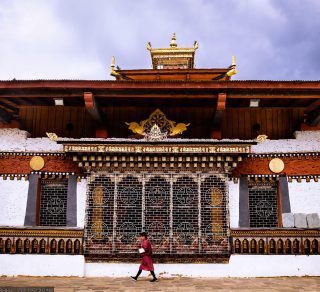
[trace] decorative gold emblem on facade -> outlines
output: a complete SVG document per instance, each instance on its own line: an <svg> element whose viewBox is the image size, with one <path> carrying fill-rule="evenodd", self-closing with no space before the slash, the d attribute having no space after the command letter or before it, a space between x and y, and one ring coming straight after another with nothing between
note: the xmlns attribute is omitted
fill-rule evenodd
<svg viewBox="0 0 320 292"><path fill-rule="evenodd" d="M46 134L51 141L57 141L59 137L58 137L56 133L50 133L46 132Z"/></svg>
<svg viewBox="0 0 320 292"><path fill-rule="evenodd" d="M147 138L153 136L149 134L153 134L155 139L155 135L159 138L164 138L167 136L176 136L181 134L186 130L190 123L186 124L182 123L177 123L168 119L165 115L160 109L156 109L149 117L148 119L144 120L139 123L135 122L126 123L129 127L127 128L133 132L133 133L138 134Z"/></svg>
<svg viewBox="0 0 320 292"><path fill-rule="evenodd" d="M170 134L168 135L173 136L175 136L181 134L185 131L187 130L187 128L190 124L191 123L186 124L182 123L178 123L177 125L172 128Z"/></svg>
<svg viewBox="0 0 320 292"><path fill-rule="evenodd" d="M279 173L283 171L284 169L284 164L283 160L282 160L279 158L276 158L272 159L269 163L269 168L272 172L277 173Z"/></svg>
<svg viewBox="0 0 320 292"><path fill-rule="evenodd" d="M140 123L134 122L129 122L131 123L126 122L126 125L130 126L127 128L133 132L133 133L138 134L144 136L145 134L144 126L145 122L146 121L141 121Z"/></svg>
<svg viewBox="0 0 320 292"><path fill-rule="evenodd" d="M145 139L146 138L149 140L162 140L168 137L166 133L162 133L158 125L156 124L154 124L151 129L150 132L145 135Z"/></svg>
<svg viewBox="0 0 320 292"><path fill-rule="evenodd" d="M256 139L256 141L260 143L266 141L268 137L269 136L262 134L264 135L258 135Z"/></svg>
<svg viewBox="0 0 320 292"><path fill-rule="evenodd" d="M44 159L40 156L34 156L30 161L30 166L32 170L37 171L41 170L44 167L45 163Z"/></svg>

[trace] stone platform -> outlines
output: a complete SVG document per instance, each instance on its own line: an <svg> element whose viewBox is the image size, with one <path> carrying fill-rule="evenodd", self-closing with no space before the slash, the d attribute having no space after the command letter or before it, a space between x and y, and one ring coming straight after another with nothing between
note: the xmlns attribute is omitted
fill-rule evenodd
<svg viewBox="0 0 320 292"><path fill-rule="evenodd" d="M320 277L289 277L267 278L188 278L181 277L169 278L161 278L161 274L157 283L149 283L149 277L145 275L140 278L138 282L134 282L128 278L87 278L65 277L0 277L0 292L2 287L54 287L56 292L62 292L109 291L115 292L120 291L122 292L127 291L185 291L183 292L192 291L253 291L257 292L262 291L284 291L288 292L293 291L319 291L320 283Z"/></svg>

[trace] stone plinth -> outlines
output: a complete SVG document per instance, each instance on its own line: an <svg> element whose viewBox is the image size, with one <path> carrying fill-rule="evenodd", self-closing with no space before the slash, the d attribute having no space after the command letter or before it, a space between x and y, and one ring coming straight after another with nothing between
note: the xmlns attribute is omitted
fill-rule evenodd
<svg viewBox="0 0 320 292"><path fill-rule="evenodd" d="M284 228L293 228L294 226L294 217L293 213L283 213L282 216L282 224Z"/></svg>
<svg viewBox="0 0 320 292"><path fill-rule="evenodd" d="M320 228L320 221L319 214L317 213L312 213L307 215L307 220L308 228Z"/></svg>
<svg viewBox="0 0 320 292"><path fill-rule="evenodd" d="M294 224L296 228L307 228L307 224L306 215L305 213L298 213L294 214Z"/></svg>

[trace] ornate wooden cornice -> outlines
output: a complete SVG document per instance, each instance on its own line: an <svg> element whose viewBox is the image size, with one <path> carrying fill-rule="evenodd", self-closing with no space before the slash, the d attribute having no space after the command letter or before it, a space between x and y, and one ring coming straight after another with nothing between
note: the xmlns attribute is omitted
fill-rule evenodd
<svg viewBox="0 0 320 292"><path fill-rule="evenodd" d="M320 236L320 229L296 229L298 228L290 229L281 228L273 229L257 229L252 228L248 229L231 229L229 234L233 237L316 237Z"/></svg>
<svg viewBox="0 0 320 292"><path fill-rule="evenodd" d="M60 237L58 238L71 237L82 238L84 234L84 233L83 229L61 228L13 228L10 227L6 228L0 228L0 237Z"/></svg>

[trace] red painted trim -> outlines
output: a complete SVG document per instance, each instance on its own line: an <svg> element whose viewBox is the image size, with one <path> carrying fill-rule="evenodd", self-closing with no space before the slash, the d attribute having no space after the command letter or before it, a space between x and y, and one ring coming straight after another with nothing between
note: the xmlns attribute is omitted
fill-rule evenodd
<svg viewBox="0 0 320 292"><path fill-rule="evenodd" d="M30 167L30 161L33 156L22 156L4 155L0 157L0 174L28 174L33 171ZM81 170L75 162L73 162L71 157L47 156L43 156L45 161L45 165L41 172L73 172L77 174L81 174Z"/></svg>
<svg viewBox="0 0 320 292"><path fill-rule="evenodd" d="M281 175L293 176L304 175L320 175L320 156L306 155L308 156L293 157L280 157L284 162L285 167L283 172L281 172ZM253 175L257 174L266 175L272 175L276 174L269 169L269 163L272 157L250 157L244 159L232 173L232 175L238 177L242 175Z"/></svg>
<svg viewBox="0 0 320 292"><path fill-rule="evenodd" d="M276 89L284 91L288 89L290 90L297 89L311 89L320 90L320 81L173 81L169 80L149 81L123 81L101 80L39 80L35 81L29 80L23 80L19 81L0 81L0 89L43 88L60 88L65 89L69 88L94 89L111 89L115 88L120 89L148 89L152 88L159 89L165 89L169 88L174 89L225 89L223 90L232 89ZM290 91L286 93L290 96ZM308 94L302 93L303 96Z"/></svg>

